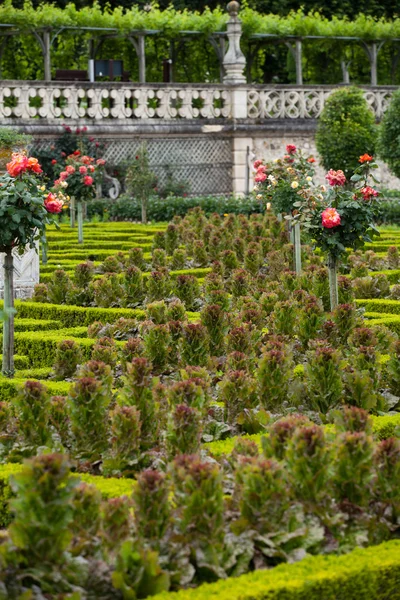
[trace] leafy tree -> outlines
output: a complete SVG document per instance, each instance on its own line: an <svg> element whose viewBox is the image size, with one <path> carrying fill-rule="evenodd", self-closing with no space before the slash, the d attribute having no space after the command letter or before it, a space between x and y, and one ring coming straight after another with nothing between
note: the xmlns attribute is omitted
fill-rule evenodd
<svg viewBox="0 0 400 600"><path fill-rule="evenodd" d="M350 87L337 90L327 100L318 123L316 142L317 148L322 160L322 164L326 169L343 170L347 177L351 177L359 164L359 157L366 153L373 155L375 150L376 130L373 113L369 108L362 91L358 88Z"/></svg>
<svg viewBox="0 0 400 600"><path fill-rule="evenodd" d="M143 224L147 222L147 206L149 198L157 184L157 177L151 169L149 163L147 148L143 143L136 155L134 161L128 169L126 179L126 186L129 192L135 197L139 199L141 203L142 220Z"/></svg>
<svg viewBox="0 0 400 600"><path fill-rule="evenodd" d="M393 95L391 102L383 118L381 125L379 129L378 148L379 155L388 165L393 174L400 178L400 91L396 91Z"/></svg>

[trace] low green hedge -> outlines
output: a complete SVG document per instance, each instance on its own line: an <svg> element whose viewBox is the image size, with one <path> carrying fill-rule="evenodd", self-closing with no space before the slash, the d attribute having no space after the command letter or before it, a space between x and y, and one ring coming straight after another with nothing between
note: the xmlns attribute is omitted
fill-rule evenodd
<svg viewBox="0 0 400 600"><path fill-rule="evenodd" d="M80 345L84 360L89 360L95 340L83 337L83 335L87 335L87 331L86 327L78 328L62 329L57 332L40 332L36 331L30 332L19 332L15 334L15 353L28 357L29 362L29 366L38 367L44 367L53 365L57 346L59 342L67 339L74 340ZM0 343L2 343L2 336L0 336ZM82 337L78 336L79 333Z"/></svg>
<svg viewBox="0 0 400 600"><path fill-rule="evenodd" d="M27 369L29 368L29 364L30 362L28 357L27 356L23 356L16 354L14 354L14 363L15 369ZM0 358L0 363L2 364L3 355L1 353Z"/></svg>
<svg viewBox="0 0 400 600"><path fill-rule="evenodd" d="M27 318L25 319L16 317L14 324L14 329L16 332L29 331L36 331L55 330L60 329L61 325L60 321L56 320L39 319ZM0 322L0 331L3 327L3 322Z"/></svg>
<svg viewBox="0 0 400 600"><path fill-rule="evenodd" d="M393 436L397 428L400 428L400 413L395 415L379 416L371 416L373 424L373 434L378 440L386 439ZM238 438L236 437L232 437L227 439L206 443L203 447L210 452L210 454L216 458L222 456L231 454ZM261 450L261 437L266 434L255 434L251 435L244 435L245 438L254 441L259 447ZM334 432L334 425L327 425L326 428L330 431Z"/></svg>
<svg viewBox="0 0 400 600"><path fill-rule="evenodd" d="M95 485L105 499L123 496L123 495L130 496L134 485L134 481L129 479L119 478L108 478L82 473L84 474L73 474L73 476L77 476L83 481L89 484ZM9 500L12 493L9 484L9 477L21 471L23 465L19 464L6 464L0 465L0 527L7 527L11 520L11 515L9 511Z"/></svg>
<svg viewBox="0 0 400 600"><path fill-rule="evenodd" d="M27 379L39 379L33 376L35 375L30 375L23 377L17 371L16 376L12 379L6 378L0 376L0 401L9 401L16 395L18 388L23 386ZM71 382L61 381L60 382L47 380L42 382L46 387L52 396L66 396L71 386Z"/></svg>
<svg viewBox="0 0 400 600"><path fill-rule="evenodd" d="M223 215L227 213L246 214L246 215L257 212L264 212L264 206L252 196L245 197L223 196L204 196L200 197L170 197L163 199L156 197L150 197L147 210L149 220L160 221L170 221L175 215L184 216L191 208L200 207L204 210L206 214L216 213ZM108 199L94 200L88 204L88 217L98 216L103 217L105 209L110 217L125 220L129 219L140 220L141 216L141 207L140 203L137 199L126 196L122 196L116 200L112 201Z"/></svg>
<svg viewBox="0 0 400 600"><path fill-rule="evenodd" d="M43 303L20 301L16 301L15 306L17 313L17 318L40 319L53 319L59 321L64 327L87 326L96 321L100 321L106 323L111 323L116 321L120 318L134 318L143 319L145 314L143 310L139 309L114 308L81 307L70 305L58 305L47 303ZM2 301L0 301L0 306L2 306Z"/></svg>
<svg viewBox="0 0 400 600"><path fill-rule="evenodd" d="M368 321L368 324L373 326L376 325L383 325L395 333L400 335L400 316L392 315L393 316L386 315L386 316L379 318L372 319Z"/></svg>
<svg viewBox="0 0 400 600"><path fill-rule="evenodd" d="M152 246L151 240L141 243L136 240L128 242L105 242L94 239L91 241L86 241L83 246L83 248L96 250L101 249L109 249L111 254L123 250L128 250L133 247L141 247L143 251L150 250ZM74 248L79 249L80 245L76 242L67 244L63 241L50 242L52 250L57 250L70 249Z"/></svg>
<svg viewBox="0 0 400 600"><path fill-rule="evenodd" d="M365 308L365 312L385 313L394 314L400 314L400 301L396 300L384 299L356 299L355 301L358 306Z"/></svg>
<svg viewBox="0 0 400 600"><path fill-rule="evenodd" d="M308 557L297 563L280 565L270 570L260 570L235 578L230 578L210 584L203 584L199 588L174 592L166 592L153 596L154 600L390 600L400 600L400 541L394 540L377 546L364 549L359 548L346 555L338 556L318 556Z"/></svg>

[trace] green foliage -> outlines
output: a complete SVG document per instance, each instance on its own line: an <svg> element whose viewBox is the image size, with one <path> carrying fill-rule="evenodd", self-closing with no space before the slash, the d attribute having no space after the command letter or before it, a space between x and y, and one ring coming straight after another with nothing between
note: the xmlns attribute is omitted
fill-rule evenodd
<svg viewBox="0 0 400 600"><path fill-rule="evenodd" d="M82 361L82 353L79 344L73 340L64 340L58 343L53 368L55 377L59 380L63 380L72 377L75 373L77 367Z"/></svg>
<svg viewBox="0 0 400 600"><path fill-rule="evenodd" d="M318 122L316 141L318 151L322 159L323 166L327 169L341 170L350 178L359 165L358 160L360 156L366 153L374 155L376 139L376 131L373 114L369 108L361 90L351 87L335 91L327 100Z"/></svg>
<svg viewBox="0 0 400 600"><path fill-rule="evenodd" d="M399 125L400 103L400 94L398 91L393 94L392 98L383 118L379 129L378 148L379 156L388 164L389 168L395 176L400 177L400 151L398 141L400 133Z"/></svg>
<svg viewBox="0 0 400 600"><path fill-rule="evenodd" d="M7 127L0 127L0 149L11 149L15 150L27 145L30 141L31 137L20 133L18 130Z"/></svg>
<svg viewBox="0 0 400 600"><path fill-rule="evenodd" d="M157 182L157 178L151 169L150 170L147 148L144 143L137 152L134 162L128 167L125 183L128 191L138 198L141 204L141 217L142 223L147 223L147 209L148 199L156 186Z"/></svg>

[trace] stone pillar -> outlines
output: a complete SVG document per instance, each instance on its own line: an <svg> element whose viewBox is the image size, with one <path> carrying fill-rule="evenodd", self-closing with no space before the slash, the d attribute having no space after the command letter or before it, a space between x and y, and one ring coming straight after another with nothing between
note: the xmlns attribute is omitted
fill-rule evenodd
<svg viewBox="0 0 400 600"><path fill-rule="evenodd" d="M229 42L228 50L224 58L223 63L225 70L224 83L230 85L246 84L246 81L244 71L246 64L246 60L240 46L240 40L242 32L242 26L241 21L238 17L238 14L240 7L239 3L233 0L226 6L230 16L230 17L227 23L227 35Z"/></svg>
<svg viewBox="0 0 400 600"><path fill-rule="evenodd" d="M241 20L237 17L240 7L239 3L233 0L226 6L230 16L227 26L227 35L229 42L228 50L223 60L223 65L225 70L224 83L231 86L231 117L234 123L239 119L247 119L247 96L246 79L244 72L246 65L246 59L240 47L240 42L242 31L242 27ZM239 137L234 126L233 141L233 169L232 173L233 183L233 193L239 195L244 195L248 187L247 181L248 173L248 148L252 151L252 139L247 137Z"/></svg>
<svg viewBox="0 0 400 600"><path fill-rule="evenodd" d="M27 249L22 256L18 254L16 250L13 251L14 261L14 294L16 299L27 299L32 297L34 291L34 287L39 281L39 254L37 249ZM0 253L0 297L4 298L4 263L5 255L4 253Z"/></svg>

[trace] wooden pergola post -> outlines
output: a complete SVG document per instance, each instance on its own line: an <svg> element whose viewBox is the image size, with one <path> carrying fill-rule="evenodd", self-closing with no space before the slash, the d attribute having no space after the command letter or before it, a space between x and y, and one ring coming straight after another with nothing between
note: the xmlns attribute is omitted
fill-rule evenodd
<svg viewBox="0 0 400 600"><path fill-rule="evenodd" d="M33 29L33 33L40 45L42 51L44 63L44 81L51 81L51 40L50 36L51 32L51 29L44 29L41 34L37 31Z"/></svg>
<svg viewBox="0 0 400 600"><path fill-rule="evenodd" d="M296 39L294 44L290 41L284 41L285 45L287 46L293 57L295 61L296 75L296 85L303 85L302 59L302 40L300 39Z"/></svg>

